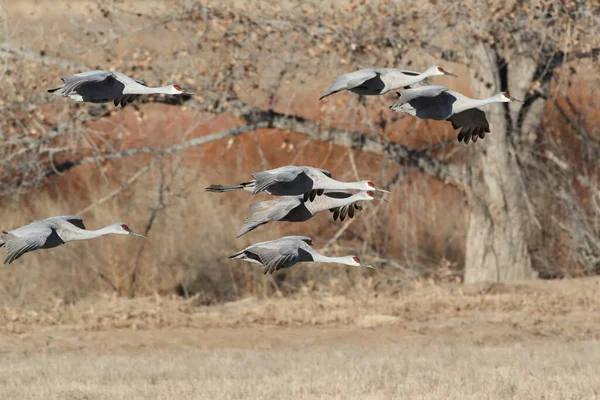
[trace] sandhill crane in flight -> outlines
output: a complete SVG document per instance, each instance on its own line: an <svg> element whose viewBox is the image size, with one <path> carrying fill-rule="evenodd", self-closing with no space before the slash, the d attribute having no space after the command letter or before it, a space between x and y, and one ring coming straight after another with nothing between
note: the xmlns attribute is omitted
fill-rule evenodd
<svg viewBox="0 0 600 400"><path fill-rule="evenodd" d="M348 90L360 95L382 95L390 91L411 86L420 83L428 77L446 75L457 76L446 71L440 67L435 65L430 67L422 73L394 68L364 69L344 74L337 77L329 88L320 96L319 100L343 90Z"/></svg>
<svg viewBox="0 0 600 400"><path fill-rule="evenodd" d="M278 197L272 200L251 204L249 207L250 215L246 220L244 226L241 228L236 237L240 237L248 232L253 230L259 226L275 221L302 222L310 219L317 213L322 211L329 210L333 213L333 219L335 220L339 217L342 222L347 217L353 218L356 210L360 210L363 208L358 203L362 201L380 200L387 201L373 191L363 191L353 194L349 192L337 191L325 191L322 196L318 196L312 201L305 201L302 196L284 196Z"/></svg>
<svg viewBox="0 0 600 400"><path fill-rule="evenodd" d="M360 261L358 257L352 255L340 257L330 257L322 255L311 248L312 242L312 238L301 236L287 236L275 240L254 244L241 251L230 256L229 259L238 259L260 264L264 266L264 274L273 272L283 268L289 268L299 262L313 262L334 263L371 268L373 267Z"/></svg>
<svg viewBox="0 0 600 400"><path fill-rule="evenodd" d="M486 132L490 132L489 125L484 111L477 108L488 104L498 102L522 101L514 98L504 91L485 99L473 99L442 86L436 86L432 85L404 90L398 93L399 100L389 108L395 111L406 113L423 119L444 120L450 121L454 129L462 129L457 137L459 142L463 141L466 145L471 138L474 143L479 138L483 139Z"/></svg>
<svg viewBox="0 0 600 400"><path fill-rule="evenodd" d="M94 70L76 74L69 76L62 77L63 84L47 91L58 96L67 96L76 101L100 103L114 102L115 106L119 105L124 106L132 101L140 95L145 94L168 94L172 95L191 94L195 93L184 91L178 84L173 84L161 87L146 87L143 81L131 78L121 73L99 70Z"/></svg>
<svg viewBox="0 0 600 400"><path fill-rule="evenodd" d="M324 190L364 190L362 191L374 190L389 193L389 191L376 187L373 182L367 180L356 182L342 182L332 179L332 175L329 171L318 168L306 166L284 166L275 169L253 173L253 180L235 185L228 186L218 185L211 185L206 188L206 191L213 192L224 192L241 189L254 193L265 192L277 196L293 196L304 195L305 200L309 198L314 199L315 195L321 195Z"/></svg>
<svg viewBox="0 0 600 400"><path fill-rule="evenodd" d="M137 236L145 238L145 236L130 229L126 224L119 222L110 225L98 230L87 230L84 225L80 216L57 216L40 221L33 222L20 228L10 231L3 230L0 239L0 247L5 246L7 251L6 257L4 263L9 264L23 255L28 252L40 249L54 248L67 242L91 239L110 234L125 234Z"/></svg>

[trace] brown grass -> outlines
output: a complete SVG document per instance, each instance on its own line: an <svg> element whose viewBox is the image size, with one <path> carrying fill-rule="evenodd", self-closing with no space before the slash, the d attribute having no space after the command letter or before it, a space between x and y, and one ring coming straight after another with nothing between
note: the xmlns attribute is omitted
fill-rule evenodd
<svg viewBox="0 0 600 400"><path fill-rule="evenodd" d="M90 354L88 350L58 354L52 352L35 354L28 357L4 357L0 369L0 397L26 399L218 399L386 399L396 398L429 399L433 398L456 399L514 398L577 399L596 398L600 381L596 367L600 361L600 348L597 342L566 343L554 340L537 341L495 346L479 346L455 340L407 338L396 341L385 340L365 346L356 336L353 343L322 347L317 345L305 348L284 346L273 349L236 349L229 346L213 349L183 349L142 351L125 354ZM368 332L376 340L379 331ZM158 335L170 335L161 331Z"/></svg>
<svg viewBox="0 0 600 400"><path fill-rule="evenodd" d="M584 399L597 397L600 320L597 316L599 278L558 281L539 281L513 285L421 285L392 296L352 293L347 297L308 295L258 301L253 298L216 306L195 306L191 300L157 297L128 300L116 297L90 298L73 306L53 302L42 309L4 309L0 315L0 355L0 398L39 399L133 399L153 398L244 399L274 398L338 399L441 398L454 399L509 398Z"/></svg>

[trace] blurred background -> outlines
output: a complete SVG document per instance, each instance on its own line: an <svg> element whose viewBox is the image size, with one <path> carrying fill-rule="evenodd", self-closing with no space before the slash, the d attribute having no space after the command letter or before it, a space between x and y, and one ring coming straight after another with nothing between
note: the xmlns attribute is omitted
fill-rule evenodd
<svg viewBox="0 0 600 400"><path fill-rule="evenodd" d="M0 0L0 229L13 229L51 216L80 214L89 230L122 221L149 239L112 235L28 254L0 271L0 399L280 398L359 399L422 398L596 398L599 383L600 281L599 102L600 8L596 0L466 1L321 0L250 1L158 0ZM334 222L327 211L304 223L271 223L235 239L252 203L270 198L245 192L206 193L205 186L247 181L253 172L291 164L326 168L340 181L370 180L392 192L388 203L368 202L354 219ZM422 72L434 63L459 76L430 78L431 82L479 99L503 91L522 101L484 106L492 131L476 143L459 144L449 122L422 120L389 110L397 95L362 97L345 92L317 101L336 76L364 67L396 67ZM144 96L124 108L51 97L47 90L60 84L60 77L92 69L119 71L153 86L176 84L199 94L184 97ZM316 249L328 255L356 254L376 270L304 263L265 277L260 266L226 259L250 244L289 234L311 236Z"/></svg>

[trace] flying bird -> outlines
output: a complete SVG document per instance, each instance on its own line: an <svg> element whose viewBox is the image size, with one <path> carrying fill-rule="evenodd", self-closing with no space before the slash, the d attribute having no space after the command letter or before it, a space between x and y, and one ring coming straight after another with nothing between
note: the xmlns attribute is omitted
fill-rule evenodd
<svg viewBox="0 0 600 400"><path fill-rule="evenodd" d="M242 260L260 264L264 266L264 274L269 273L285 268L289 268L299 262L313 262L334 263L371 268L373 267L360 261L358 257L352 255L339 257L330 257L322 255L310 247L312 244L312 239L304 236L287 236L275 240L254 244L241 251L230 256L229 258Z"/></svg>
<svg viewBox="0 0 600 400"><path fill-rule="evenodd" d="M139 95L146 94L168 94L172 95L191 94L195 94L192 92L184 91L179 85L173 84L161 87L147 87L143 81L131 78L121 73L99 70L94 70L76 74L69 76L62 77L63 84L47 91L57 96L67 96L76 101L100 103L114 102L115 106L121 105L122 107L136 99Z"/></svg>
<svg viewBox="0 0 600 400"><path fill-rule="evenodd" d="M310 219L317 213L322 211L329 210L333 213L333 220L340 218L342 222L347 216L353 218L356 210L363 210L359 203L363 201L380 200L387 201L373 191L363 191L353 194L349 192L339 191L325 191L322 196L318 196L312 201L305 201L302 196L284 196L278 197L272 200L251 204L249 207L250 215L246 220L244 226L241 228L236 237L240 237L248 232L272 221L302 222Z"/></svg>
<svg viewBox="0 0 600 400"><path fill-rule="evenodd" d="M91 239L109 234L127 234L145 238L145 236L130 229L126 224L119 222L110 225L98 230L87 230L84 225L80 216L57 216L40 221L33 222L20 228L10 231L3 230L0 239L0 247L6 247L6 256L4 263L9 264L23 255L28 252L40 249L54 248L67 242Z"/></svg>
<svg viewBox="0 0 600 400"><path fill-rule="evenodd" d="M373 182L367 180L356 182L342 182L332 179L331 173L324 169L306 166L284 166L275 169L253 173L253 180L235 185L228 186L218 185L211 185L206 188L206 191L213 192L224 192L242 189L250 192L254 194L261 192L265 192L277 196L296 196L303 195L305 200L310 199L314 199L316 195L322 195L324 190L364 190L362 191L374 190L389 193L389 191L376 187Z"/></svg>
<svg viewBox="0 0 600 400"><path fill-rule="evenodd" d="M462 129L456 138L468 145L469 140L476 142L478 138L484 139L486 133L490 132L489 125L484 111L477 108L487 104L499 102L522 101L514 98L504 91L485 99L473 99L445 87L433 85L409 89L397 93L399 97L398 101L390 107L393 111L406 113L423 119L444 120L450 121L454 129Z"/></svg>
<svg viewBox="0 0 600 400"><path fill-rule="evenodd" d="M348 90L360 95L382 95L390 91L402 88L406 88L419 83L430 77L444 75L457 76L436 65L430 67L422 73L406 70L394 68L364 69L344 74L336 77L333 83L321 96L319 100L343 90Z"/></svg>

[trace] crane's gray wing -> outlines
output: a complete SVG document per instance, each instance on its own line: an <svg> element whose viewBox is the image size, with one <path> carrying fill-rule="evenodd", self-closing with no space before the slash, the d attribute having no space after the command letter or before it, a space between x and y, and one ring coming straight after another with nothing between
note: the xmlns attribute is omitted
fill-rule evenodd
<svg viewBox="0 0 600 400"><path fill-rule="evenodd" d="M380 69L375 69L376 72L381 74L384 75L389 73L398 72L410 76L417 76L421 74L420 72L419 72L408 70L393 68L378 68Z"/></svg>
<svg viewBox="0 0 600 400"><path fill-rule="evenodd" d="M486 133L490 133L489 124L484 111L476 108L472 108L453 115L447 120L451 122L454 129L461 129L461 130L457 137L459 142L463 141L467 145L470 139L475 143L479 138L483 139Z"/></svg>
<svg viewBox="0 0 600 400"><path fill-rule="evenodd" d="M66 221L77 227L81 229L86 229L81 217L79 216L55 216L57 217L52 217L45 220L43 221L47 221L52 222L52 221L57 219Z"/></svg>
<svg viewBox="0 0 600 400"><path fill-rule="evenodd" d="M312 245L312 240L310 237L302 236L287 236L277 240L288 240L295 241L299 240L304 242L308 244L308 245Z"/></svg>
<svg viewBox="0 0 600 400"><path fill-rule="evenodd" d="M311 190L304 193L303 200L305 202L309 200L312 202L316 197L321 195L326 191L323 189L317 189L315 190ZM306 168L310 168L318 171L322 173L326 176L332 179L332 175L330 171L321 168L313 167L303 167Z"/></svg>
<svg viewBox="0 0 600 400"><path fill-rule="evenodd" d="M74 94L78 89L87 84L98 83L111 79L116 79L115 75L111 72L107 71L95 70L97 71L89 71L69 76L62 77L61 79L64 83L64 84L56 88L48 90L51 92L61 89L61 94L64 95Z"/></svg>
<svg viewBox="0 0 600 400"><path fill-rule="evenodd" d="M322 205L323 206L328 207L328 201L331 205L331 201L328 199L341 199L350 197L354 194L348 191L327 190L320 196L313 200L311 200L311 204L306 207L312 208L313 204L316 209L323 209ZM348 205L337 207L329 208L329 211L333 213L333 219L337 220L339 217L342 222L348 215L351 218L353 218L355 214L355 210L358 209L362 210L362 207L358 205L358 201Z"/></svg>
<svg viewBox="0 0 600 400"><path fill-rule="evenodd" d="M87 71L75 74L69 76L65 76L61 77L62 83L69 84L78 81L84 80L95 81L101 81L105 79L109 76L114 74L110 71L98 70L90 70L92 71Z"/></svg>
<svg viewBox="0 0 600 400"><path fill-rule="evenodd" d="M299 196L285 196L272 200L252 204L249 206L250 216L247 217L243 226L237 234L236 237L240 237L246 233L253 230L259 226L272 221L277 221L281 220L285 217L296 207L301 204L301 200Z"/></svg>
<svg viewBox="0 0 600 400"><path fill-rule="evenodd" d="M124 95L116 97L113 102L115 106L121 105L123 107L129 103L133 102L135 99L139 97L139 95L137 94L126 94L128 95ZM135 82L141 83L141 81L134 80L137 81Z"/></svg>
<svg viewBox="0 0 600 400"><path fill-rule="evenodd" d="M248 248L246 251L255 255L259 258L261 263L265 266L264 270L264 274L268 273L272 274L274 271L294 265L297 261L298 257L298 245L294 246L293 241L281 240L265 245Z"/></svg>
<svg viewBox="0 0 600 400"><path fill-rule="evenodd" d="M4 262L5 264L9 264L20 257L27 252L39 249L43 247L47 239L53 232L51 228L46 226L36 225L35 230L32 230L25 235L17 237L12 233L6 233L1 237L6 247L6 256Z"/></svg>
<svg viewBox="0 0 600 400"><path fill-rule="evenodd" d="M273 170L254 173L255 185L253 192L255 194L268 189L271 194L278 195L289 195L292 193L286 193L286 190L296 188L299 192L294 194L302 194L308 191L312 188L313 182L302 167L291 166L287 167L284 167ZM281 187L273 187L278 185Z"/></svg>
<svg viewBox="0 0 600 400"><path fill-rule="evenodd" d="M343 90L347 90L355 88L361 85L365 82L378 76L378 71L371 69L363 69L353 72L341 75L335 78L331 86L320 96L319 100Z"/></svg>
<svg viewBox="0 0 600 400"><path fill-rule="evenodd" d="M405 111L401 109L403 105L422 98L433 98L448 90L448 88L441 86L430 85L408 89L402 91L397 93L399 97L396 103L391 106L390 105L390 109L397 111Z"/></svg>
<svg viewBox="0 0 600 400"><path fill-rule="evenodd" d="M343 222L347 215L349 218L353 218L357 210L358 211L362 211L363 209L359 202L356 202L349 205L333 208L328 211L333 213L332 217L334 221L339 218Z"/></svg>

